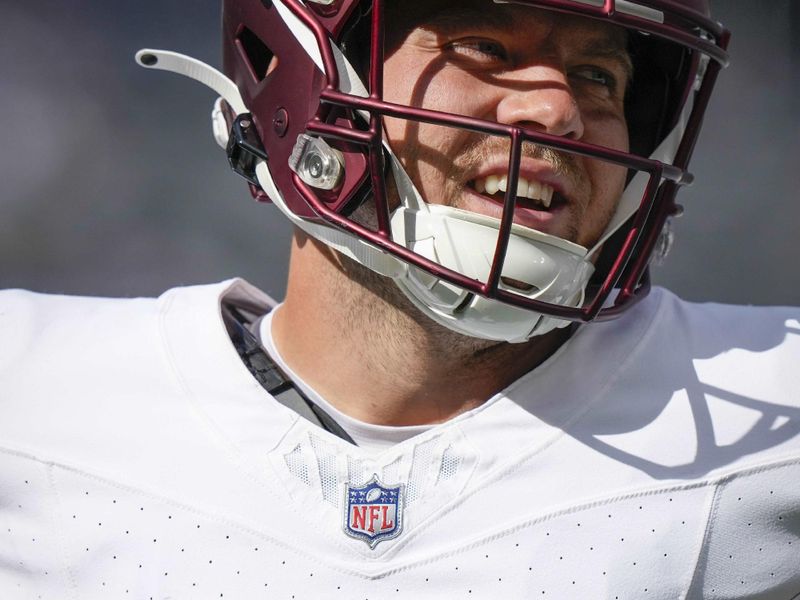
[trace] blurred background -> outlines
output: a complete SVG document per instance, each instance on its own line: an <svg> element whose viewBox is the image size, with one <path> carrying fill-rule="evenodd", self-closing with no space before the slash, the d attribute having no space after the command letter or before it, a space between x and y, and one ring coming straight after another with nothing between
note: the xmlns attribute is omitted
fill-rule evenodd
<svg viewBox="0 0 800 600"><path fill-rule="evenodd" d="M171 286L210 282L240 274L278 299L284 293L290 226L274 207L252 203L244 182L228 170L225 156L212 139L209 118L213 92L180 76L144 70L133 63L134 52L142 47L174 49L219 67L219 3L184 0L140 0L132 3L91 0L0 0L0 287L23 287L46 292L121 296L154 295ZM698 181L678 197L687 213L675 223L676 243L665 265L654 270L654 279L688 299L760 304L800 304L800 0L716 0L715 16L733 30L732 66L722 73L691 168Z"/></svg>

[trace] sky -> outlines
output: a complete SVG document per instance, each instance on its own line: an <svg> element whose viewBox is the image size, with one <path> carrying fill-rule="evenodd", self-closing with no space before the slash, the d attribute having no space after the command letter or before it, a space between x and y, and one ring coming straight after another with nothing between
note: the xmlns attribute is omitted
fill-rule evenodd
<svg viewBox="0 0 800 600"><path fill-rule="evenodd" d="M243 276L278 299L284 295L290 226L273 206L254 203L243 181L228 170L226 158L211 137L209 116L215 95L200 85L171 74L147 71L135 65L132 55L141 47L172 49L220 66L219 4L172 0L125 2L30 0L0 0L0 271L0 287L22 287L46 292L120 296L157 295L169 287ZM759 304L800 304L800 4L794 0L716 0L714 16L733 30L731 67L722 73L691 167L697 182L678 196L686 214L675 222L676 243L664 266L653 269L654 280L690 300Z"/></svg>

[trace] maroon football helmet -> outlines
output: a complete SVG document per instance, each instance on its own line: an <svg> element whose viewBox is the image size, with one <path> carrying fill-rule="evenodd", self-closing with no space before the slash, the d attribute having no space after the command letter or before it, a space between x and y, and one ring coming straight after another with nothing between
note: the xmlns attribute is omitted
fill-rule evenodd
<svg viewBox="0 0 800 600"><path fill-rule="evenodd" d="M385 41L394 23L384 19L387 10L404 6L402 0L337 0L223 0L224 71L238 89L247 112L228 109L228 120L233 124L228 148L233 166L249 180L257 199L273 201L299 227L377 272L391 277L418 308L440 323L464 334L496 340L521 341L566 324L614 317L649 291L647 267L654 253L665 253L665 223L680 210L674 199L679 188L693 179L687 168L717 74L727 63L728 31L710 18L706 0L484 0L485 10L520 10L528 6L623 28L634 73L623 104L630 142L625 150L585 142L578 136L553 135L525 122L510 123L434 109L423 104L388 102L384 96ZM385 132L388 119L492 140L495 148L501 143L506 158L502 172L467 185L499 208L494 217L450 207L444 199L426 198ZM528 175L521 164L537 152L540 160L597 161L623 171L619 204L602 234L586 245L538 230L519 217L524 211L545 213L571 201L566 192ZM459 11L463 2L439 2L442 11ZM410 12L425 3L407 2Z"/></svg>

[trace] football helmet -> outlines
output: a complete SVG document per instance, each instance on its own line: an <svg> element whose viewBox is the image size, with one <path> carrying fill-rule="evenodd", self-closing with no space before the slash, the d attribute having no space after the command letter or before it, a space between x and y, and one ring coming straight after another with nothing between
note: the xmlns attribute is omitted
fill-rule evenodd
<svg viewBox="0 0 800 600"><path fill-rule="evenodd" d="M147 49L136 54L141 65L184 73L213 87L220 95L213 114L215 137L227 149L232 167L248 180L255 199L273 202L299 228L374 271L391 278L418 309L439 323L464 335L518 343L568 324L613 318L645 296L649 288L648 265L654 254L664 254L670 237L664 225L681 210L675 202L677 190L693 180L687 168L717 74L727 63L728 30L710 19L706 0L486 0L486 10L502 4L527 5L624 27L634 74L624 101L630 148L621 150L544 132L525 123L506 123L386 100L383 93L385 38L393 23L385 20L386 0L223 0L223 74L179 54ZM478 184L478 191L502 207L499 218L462 210L439 198L426 198L385 132L389 118L503 141L507 162L502 175ZM570 199L520 178L522 156L538 151L568 161L598 161L624 171L624 191L602 234L587 246L523 225L517 217L524 210L545 211Z"/></svg>

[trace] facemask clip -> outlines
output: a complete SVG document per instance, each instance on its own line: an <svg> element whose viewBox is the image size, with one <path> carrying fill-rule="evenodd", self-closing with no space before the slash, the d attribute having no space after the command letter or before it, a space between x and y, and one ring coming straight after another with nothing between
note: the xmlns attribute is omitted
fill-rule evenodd
<svg viewBox="0 0 800 600"><path fill-rule="evenodd" d="M333 190L338 186L342 179L344 171L344 160L341 152L333 148L322 139L304 134L300 134L289 160L289 167L307 184L312 187L323 190Z"/></svg>

